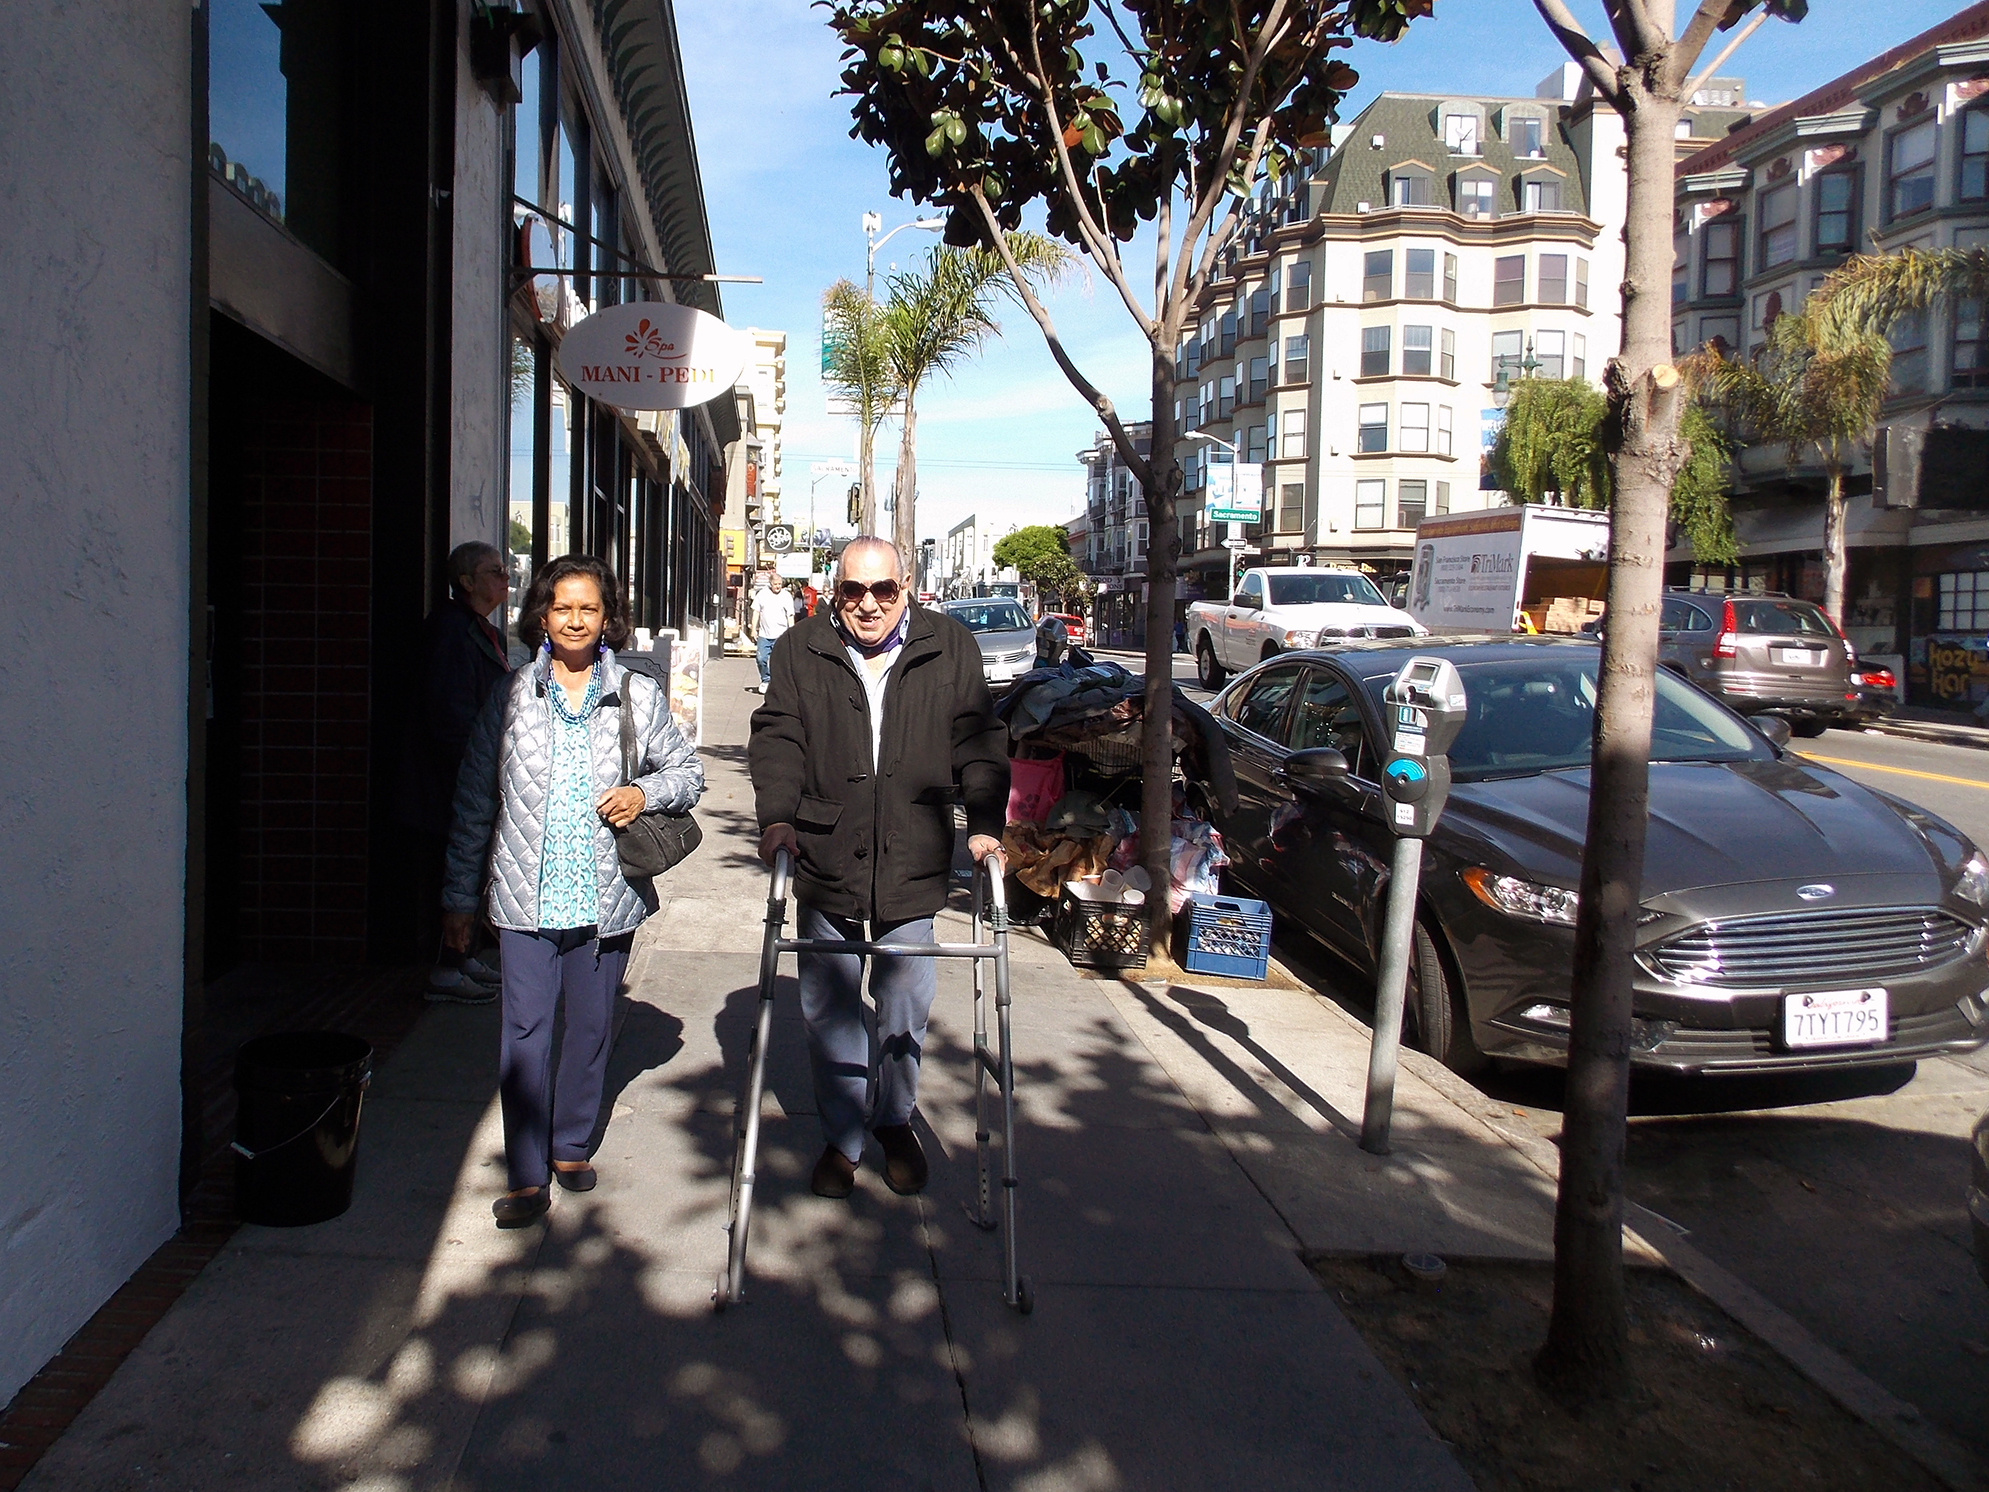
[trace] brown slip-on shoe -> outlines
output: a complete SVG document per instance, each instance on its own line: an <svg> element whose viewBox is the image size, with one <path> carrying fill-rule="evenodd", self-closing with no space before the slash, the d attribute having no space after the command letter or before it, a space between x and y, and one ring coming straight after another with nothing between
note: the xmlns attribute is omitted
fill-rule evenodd
<svg viewBox="0 0 1989 1492"><path fill-rule="evenodd" d="M593 1190L597 1184L598 1176L592 1164L582 1164L569 1167L555 1161L552 1175L561 1188L573 1192L585 1192Z"/></svg>
<svg viewBox="0 0 1989 1492"><path fill-rule="evenodd" d="M921 1145L910 1124L877 1127L873 1132L885 1154L884 1178L888 1187L895 1193L902 1195L915 1195L923 1191L929 1179L929 1167Z"/></svg>
<svg viewBox="0 0 1989 1492"><path fill-rule="evenodd" d="M542 1187L525 1193L502 1196L493 1202L492 1211L498 1227L502 1229L522 1228L530 1225L546 1215L550 1207L549 1189Z"/></svg>
<svg viewBox="0 0 1989 1492"><path fill-rule="evenodd" d="M853 1192L857 1166L834 1146L826 1146L814 1168L811 1178L811 1190L815 1195L831 1199L847 1199Z"/></svg>

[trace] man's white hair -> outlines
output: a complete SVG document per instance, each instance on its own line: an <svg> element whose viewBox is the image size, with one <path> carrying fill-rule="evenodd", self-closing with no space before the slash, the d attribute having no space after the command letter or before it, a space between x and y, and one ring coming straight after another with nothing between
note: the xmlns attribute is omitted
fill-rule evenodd
<svg viewBox="0 0 1989 1492"><path fill-rule="evenodd" d="M896 565L896 578L903 582L910 572L903 554L893 542L880 536L864 535L850 540L838 557L836 575L839 581L847 575L847 565L851 556L877 552L887 553L894 558Z"/></svg>

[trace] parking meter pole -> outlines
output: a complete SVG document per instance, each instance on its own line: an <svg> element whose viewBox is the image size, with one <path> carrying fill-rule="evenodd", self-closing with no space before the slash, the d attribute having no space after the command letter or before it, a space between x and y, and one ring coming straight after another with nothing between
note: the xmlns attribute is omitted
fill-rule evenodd
<svg viewBox="0 0 1989 1492"><path fill-rule="evenodd" d="M1360 1145L1364 1150L1377 1155L1388 1155L1409 959L1412 954L1415 912L1422 862L1422 840L1404 837L1395 842L1377 986L1377 996Z"/></svg>

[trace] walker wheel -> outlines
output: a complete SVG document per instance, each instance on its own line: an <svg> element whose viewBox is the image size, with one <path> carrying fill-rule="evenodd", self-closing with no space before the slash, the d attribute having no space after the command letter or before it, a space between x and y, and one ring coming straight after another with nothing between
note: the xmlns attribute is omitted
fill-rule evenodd
<svg viewBox="0 0 1989 1492"><path fill-rule="evenodd" d="M1033 1289L1030 1280L1027 1276L1018 1277L1016 1308L1020 1314L1026 1317L1033 1313L1034 1301Z"/></svg>
<svg viewBox="0 0 1989 1492"><path fill-rule="evenodd" d="M713 1295L713 1310L715 1315L722 1315L727 1309L729 1302L726 1295L726 1277L721 1274L718 1278Z"/></svg>

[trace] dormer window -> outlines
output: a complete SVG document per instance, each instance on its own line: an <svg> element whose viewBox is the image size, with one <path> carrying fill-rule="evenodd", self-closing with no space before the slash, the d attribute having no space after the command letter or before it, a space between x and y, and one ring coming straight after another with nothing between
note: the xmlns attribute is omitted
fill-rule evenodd
<svg viewBox="0 0 1989 1492"><path fill-rule="evenodd" d="M1428 207L1434 205L1434 182L1428 171L1414 166L1396 168L1389 173L1388 202L1392 207Z"/></svg>
<svg viewBox="0 0 1989 1492"><path fill-rule="evenodd" d="M1528 179L1522 183L1522 210L1527 213L1552 213L1562 211L1562 189L1560 181L1550 178Z"/></svg>
<svg viewBox="0 0 1989 1492"><path fill-rule="evenodd" d="M1465 218L1492 219L1498 216L1496 204L1497 182L1488 175L1459 175L1456 185L1457 212Z"/></svg>
<svg viewBox="0 0 1989 1492"><path fill-rule="evenodd" d="M1446 149L1452 154L1473 155L1480 154L1479 120L1475 114L1449 113L1443 117L1443 132Z"/></svg>
<svg viewBox="0 0 1989 1492"><path fill-rule="evenodd" d="M1509 108L1504 111L1503 122L1506 142L1514 155L1523 159L1545 157L1546 123L1544 115L1531 108Z"/></svg>

